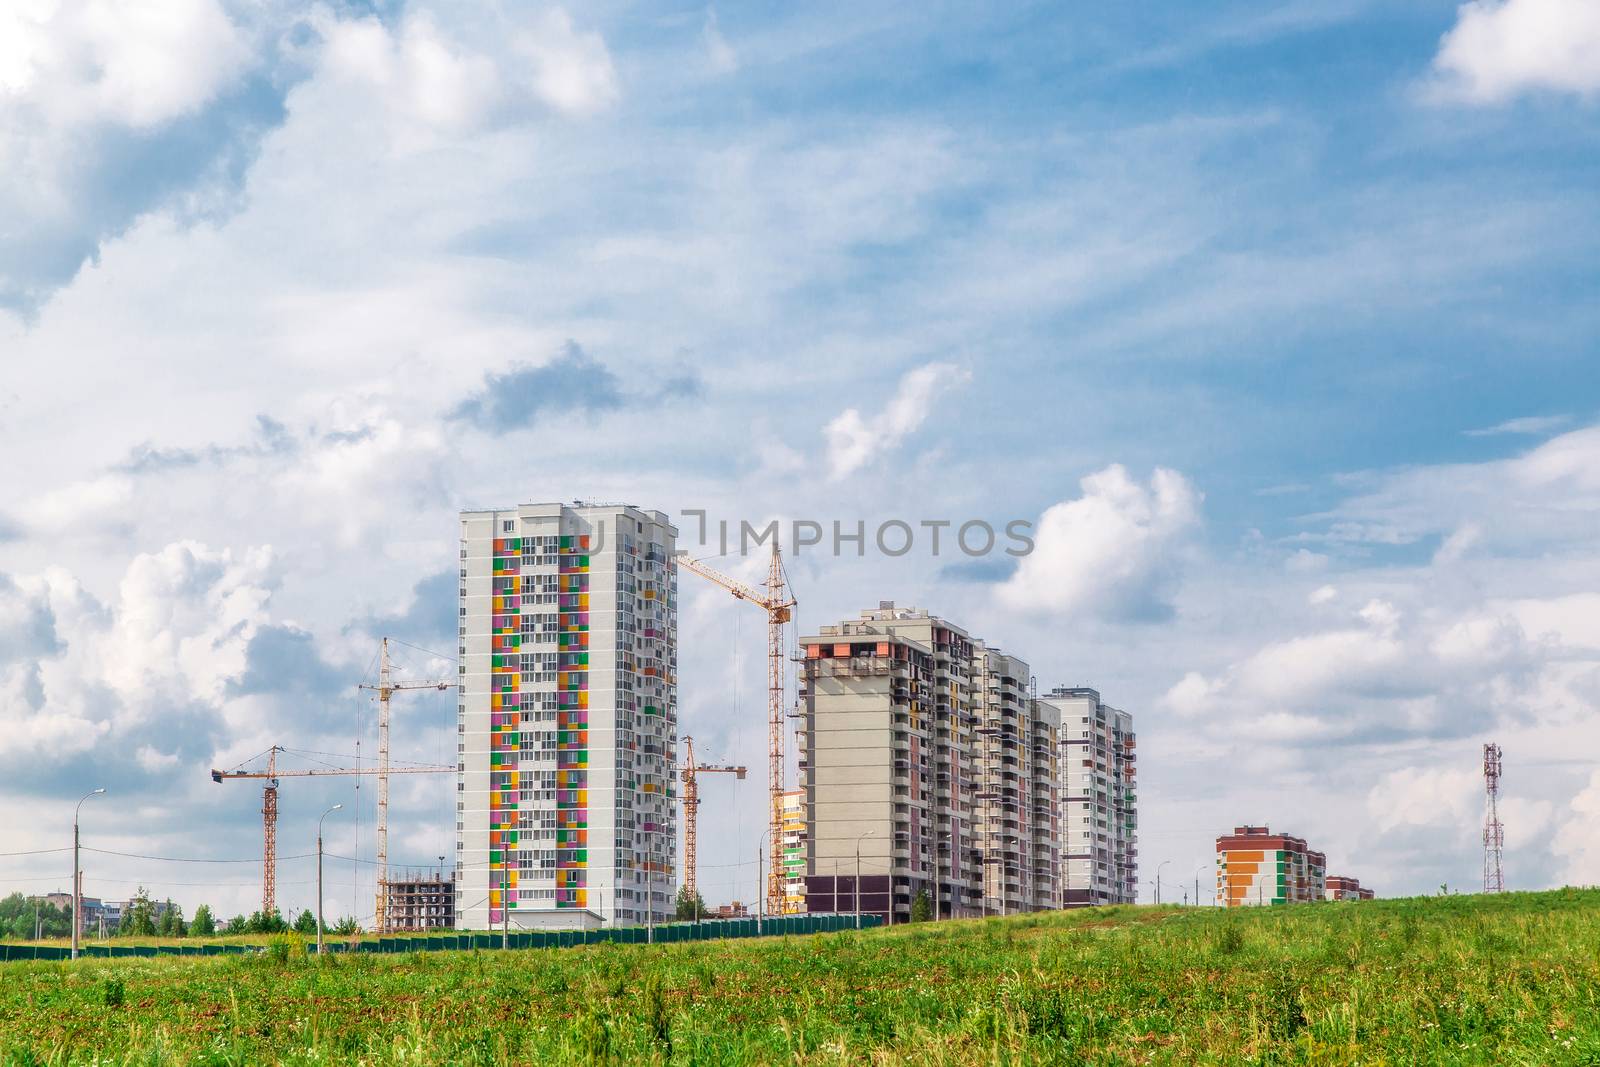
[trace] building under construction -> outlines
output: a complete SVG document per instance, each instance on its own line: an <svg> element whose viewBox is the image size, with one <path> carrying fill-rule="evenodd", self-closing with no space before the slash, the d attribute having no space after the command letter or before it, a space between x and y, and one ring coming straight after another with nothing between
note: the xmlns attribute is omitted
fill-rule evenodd
<svg viewBox="0 0 1600 1067"><path fill-rule="evenodd" d="M389 880L386 901L388 910L386 926L389 931L408 932L454 929L456 925L455 878L439 869L425 874L417 872L392 872Z"/></svg>
<svg viewBox="0 0 1600 1067"><path fill-rule="evenodd" d="M804 797L807 907L812 911L855 910L883 914L891 922L906 921L918 896L926 896L932 915L958 917L1060 908L1059 713L1039 699L1029 667L926 611L885 603L803 639L800 764Z"/></svg>

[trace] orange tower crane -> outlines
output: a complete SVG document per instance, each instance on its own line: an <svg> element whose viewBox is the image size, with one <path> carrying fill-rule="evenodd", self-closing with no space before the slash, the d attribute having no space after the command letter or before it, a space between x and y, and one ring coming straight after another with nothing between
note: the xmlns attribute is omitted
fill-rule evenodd
<svg viewBox="0 0 1600 1067"><path fill-rule="evenodd" d="M228 771L210 770L212 780L217 783L233 779L265 779L262 807L264 835L263 864L263 914L269 915L275 911L277 794L280 778L346 775L368 775L384 773L454 773L454 767L428 766L396 768L340 768L330 767L299 770L278 770L276 763L277 754L291 752L281 746L274 746L267 751L267 768L264 772L239 769ZM260 756L246 762L252 762Z"/></svg>
<svg viewBox="0 0 1600 1067"><path fill-rule="evenodd" d="M692 897L696 891L696 873L697 825L699 800L697 775L701 773L733 773L739 781L746 777L747 769L743 766L697 764L694 757L693 738L685 735L686 759L682 766L681 775L684 784L683 797L683 808L685 820L685 874L684 887Z"/></svg>
<svg viewBox="0 0 1600 1067"><path fill-rule="evenodd" d="M783 626L791 620L796 601L787 591L777 539L775 535L764 593L682 554L673 557L679 565L723 587L736 598L750 602L766 611L768 624L769 808L770 860L767 878L767 904L769 913L776 915L783 912L782 800L785 774L784 751L785 735Z"/></svg>

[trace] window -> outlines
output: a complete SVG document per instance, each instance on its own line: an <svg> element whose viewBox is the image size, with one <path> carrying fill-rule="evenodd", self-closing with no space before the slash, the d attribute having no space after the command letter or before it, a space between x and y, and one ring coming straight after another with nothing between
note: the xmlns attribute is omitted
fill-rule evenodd
<svg viewBox="0 0 1600 1067"><path fill-rule="evenodd" d="M502 532L513 532L515 528L515 524L514 520L503 520L502 525Z"/></svg>

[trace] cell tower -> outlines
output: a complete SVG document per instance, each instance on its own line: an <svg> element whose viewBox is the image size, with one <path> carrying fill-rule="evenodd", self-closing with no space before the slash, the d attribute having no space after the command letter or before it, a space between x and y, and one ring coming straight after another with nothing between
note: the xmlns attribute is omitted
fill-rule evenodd
<svg viewBox="0 0 1600 1067"><path fill-rule="evenodd" d="M1497 808L1502 759L1502 749L1497 743L1484 744L1483 755L1483 768L1486 790L1486 813L1483 833L1484 855L1484 893L1504 893L1502 862L1504 835Z"/></svg>

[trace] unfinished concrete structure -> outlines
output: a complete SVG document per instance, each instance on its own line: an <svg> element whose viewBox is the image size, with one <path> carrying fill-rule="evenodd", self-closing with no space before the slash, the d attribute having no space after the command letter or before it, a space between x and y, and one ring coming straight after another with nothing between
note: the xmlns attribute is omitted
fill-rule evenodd
<svg viewBox="0 0 1600 1067"><path fill-rule="evenodd" d="M386 929L397 932L412 932L456 928L455 880L441 869L425 874L413 871L391 876L385 900L387 911Z"/></svg>

